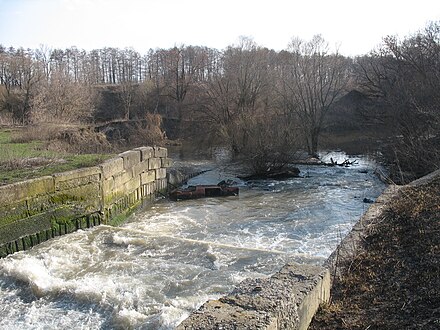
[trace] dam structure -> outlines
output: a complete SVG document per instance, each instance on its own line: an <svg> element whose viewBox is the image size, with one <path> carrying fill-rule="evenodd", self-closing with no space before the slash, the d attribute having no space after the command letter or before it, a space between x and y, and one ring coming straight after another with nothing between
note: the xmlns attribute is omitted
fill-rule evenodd
<svg viewBox="0 0 440 330"><path fill-rule="evenodd" d="M240 181L233 167L207 161L196 161L173 165L166 148L142 147L122 153L100 165L0 187L0 232L2 257L0 261L0 328L15 329L50 329L86 327L92 329L306 329L318 306L329 299L333 268L327 260L369 206L363 202L366 197L379 200L385 186L373 173L375 165L366 160L352 168L300 165L302 177L283 180L266 180ZM188 185L215 184L224 179L234 178L240 188L239 196L190 200L178 202L156 197L189 178ZM374 203L368 214L376 210Z"/></svg>

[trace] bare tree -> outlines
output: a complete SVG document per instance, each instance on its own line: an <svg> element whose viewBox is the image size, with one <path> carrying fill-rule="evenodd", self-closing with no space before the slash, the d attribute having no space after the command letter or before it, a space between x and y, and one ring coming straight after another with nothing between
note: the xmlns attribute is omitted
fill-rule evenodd
<svg viewBox="0 0 440 330"><path fill-rule="evenodd" d="M124 113L124 120L128 120L130 119L130 115L131 109L133 105L134 99L135 98L136 86L133 82L129 81L123 81L120 85L120 93L118 94L123 107Z"/></svg>
<svg viewBox="0 0 440 330"><path fill-rule="evenodd" d="M14 119L23 125L27 123L31 109L30 105L32 96L38 84L43 76L40 66L33 60L31 51L20 48L16 50L12 48L7 52L0 53L0 83L4 86L1 106L13 115Z"/></svg>
<svg viewBox="0 0 440 330"><path fill-rule="evenodd" d="M297 38L292 40L290 44L287 65L284 70L280 89L280 93L287 108L298 117L303 133L308 151L310 155L316 155L318 150L319 138L325 118L332 105L341 95L348 80L348 67L346 64L346 59L337 53L329 54L328 49L328 45L322 37L318 35L307 42Z"/></svg>
<svg viewBox="0 0 440 330"><path fill-rule="evenodd" d="M90 120L94 109L95 99L96 96L90 87L86 85L73 82L67 77L64 68L51 73L50 81L45 83L40 82L38 89L32 99L32 114L31 118L34 123L81 123Z"/></svg>
<svg viewBox="0 0 440 330"><path fill-rule="evenodd" d="M386 154L395 175L394 179L405 183L438 168L440 159L438 155L439 142L437 138L440 127L440 112L437 107L440 102L440 23L429 23L425 29L401 40L394 36L384 38L382 46L368 56L361 59L357 62L357 76L361 90L373 100L374 107L366 109L365 118L372 120L380 120L387 128L390 133L389 137L390 147Z"/></svg>

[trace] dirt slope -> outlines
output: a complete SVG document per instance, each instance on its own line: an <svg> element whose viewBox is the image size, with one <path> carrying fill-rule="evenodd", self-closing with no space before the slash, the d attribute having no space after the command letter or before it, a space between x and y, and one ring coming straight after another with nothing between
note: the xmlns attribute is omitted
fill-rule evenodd
<svg viewBox="0 0 440 330"><path fill-rule="evenodd" d="M429 180L402 188L397 199L393 201L382 217L369 227L360 249L355 257L342 261L341 267L345 271L334 281L331 303L318 312L309 328L313 330L325 329L440 329L440 178L437 176Z"/></svg>

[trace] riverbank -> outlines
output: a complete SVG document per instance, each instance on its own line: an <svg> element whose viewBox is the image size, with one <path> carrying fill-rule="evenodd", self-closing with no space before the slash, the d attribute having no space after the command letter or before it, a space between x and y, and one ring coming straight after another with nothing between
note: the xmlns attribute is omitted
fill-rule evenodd
<svg viewBox="0 0 440 330"><path fill-rule="evenodd" d="M73 141L71 150L69 151L61 147L58 142L54 141L49 142L47 136L51 130L50 126L44 128L38 127L29 128L19 127L0 128L0 186L63 172L95 166L115 156L115 154L106 150L105 152L99 148L87 150L80 152L73 150L74 146L79 145L78 141ZM87 139L84 143L90 143ZM59 131L60 127L55 129Z"/></svg>
<svg viewBox="0 0 440 330"><path fill-rule="evenodd" d="M432 175L401 188L383 212L377 217L363 230L360 245L354 255L340 258L337 262L339 274L335 277L331 292L331 302L323 307L316 315L309 328L310 330L328 329L440 329L440 323L440 172L438 171Z"/></svg>

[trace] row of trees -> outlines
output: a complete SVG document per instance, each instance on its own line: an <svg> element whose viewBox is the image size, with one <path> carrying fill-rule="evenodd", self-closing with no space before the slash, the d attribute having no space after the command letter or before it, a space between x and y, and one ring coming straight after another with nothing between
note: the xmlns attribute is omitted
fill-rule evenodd
<svg viewBox="0 0 440 330"><path fill-rule="evenodd" d="M140 117L147 112L159 113L168 118L174 118L181 122L195 121L204 124L205 133L213 138L225 140L238 152L246 149L247 143L254 139L249 130L251 121L259 122L273 131L280 121L290 124L286 130L295 132L302 127L307 146L310 153L316 153L320 128L331 103L338 97L349 74L348 60L337 54L329 54L327 44L319 35L310 41L293 40L288 51L277 52L256 45L251 39L242 38L238 45L230 46L224 52L202 47L176 47L167 50L159 49L142 56L132 50L106 49L89 53L72 48L65 51L42 48L35 51L19 49L0 49L0 79L2 87L2 108L22 123L51 121L55 120L76 122L91 117L93 108L99 103L95 86L117 85L123 115L121 119ZM272 125L267 125L271 121L277 121Z"/></svg>
<svg viewBox="0 0 440 330"><path fill-rule="evenodd" d="M386 154L390 161L394 173L397 173L396 180L407 182L439 168L440 164L440 91L440 22L434 22L427 25L424 30L406 37L401 40L392 36L384 38L382 46L377 50L368 55L358 59L356 67L356 87L372 100L369 106L365 106L362 114L364 119L380 124L390 132L389 136L390 142Z"/></svg>
<svg viewBox="0 0 440 330"><path fill-rule="evenodd" d="M133 50L109 48L87 52L73 48L65 50L53 50L43 47L35 51L0 48L0 111L11 116L23 124L48 121L73 122L93 120L96 108L102 107L102 90L114 90L118 97L118 115L112 119L128 120L142 118L148 113L158 114L167 119L174 119L181 128L180 136L190 133L210 142L227 144L237 153L249 158L258 171L267 168L268 159L274 160L272 166L281 166L289 162L293 150L304 148L312 155L317 153L321 134L327 115L346 92L355 88L371 101L358 107L360 118L385 127L393 139L390 154L394 155L394 163L402 174L411 168L419 174L439 165L435 150L438 127L440 74L439 23L431 23L424 30L400 40L394 37L385 38L381 47L365 56L356 58L345 58L336 51L330 52L328 45L320 35L308 40L293 39L286 50L278 52L257 45L250 38L242 38L238 43L221 51L204 47L183 46L166 49L151 50L143 56Z"/></svg>

